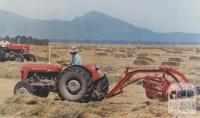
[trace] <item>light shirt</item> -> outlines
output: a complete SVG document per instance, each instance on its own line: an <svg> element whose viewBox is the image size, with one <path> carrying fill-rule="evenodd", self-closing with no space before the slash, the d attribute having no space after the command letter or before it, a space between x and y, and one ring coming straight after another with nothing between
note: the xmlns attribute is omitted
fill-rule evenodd
<svg viewBox="0 0 200 118"><path fill-rule="evenodd" d="M6 47L11 44L9 41L0 41L0 46L5 48Z"/></svg>
<svg viewBox="0 0 200 118"><path fill-rule="evenodd" d="M82 65L82 63L80 55L77 53L76 54L72 56L72 63L70 64L75 65Z"/></svg>

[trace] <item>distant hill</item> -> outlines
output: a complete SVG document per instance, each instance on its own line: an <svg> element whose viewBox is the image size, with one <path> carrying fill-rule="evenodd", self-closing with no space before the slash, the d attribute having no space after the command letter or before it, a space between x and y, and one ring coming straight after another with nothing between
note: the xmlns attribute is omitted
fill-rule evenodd
<svg viewBox="0 0 200 118"><path fill-rule="evenodd" d="M0 11L0 36L18 36L16 35L32 36L38 38L49 39L54 42L61 43L61 42L94 43L126 43L149 44L175 44L173 43L180 44L200 44L200 34L190 33L159 33L143 28L138 27L132 24L128 23L124 21L110 16L94 11L87 13L82 16L74 18L72 21L54 20L42 20L32 19L22 16L17 15L13 13L1 10Z"/></svg>

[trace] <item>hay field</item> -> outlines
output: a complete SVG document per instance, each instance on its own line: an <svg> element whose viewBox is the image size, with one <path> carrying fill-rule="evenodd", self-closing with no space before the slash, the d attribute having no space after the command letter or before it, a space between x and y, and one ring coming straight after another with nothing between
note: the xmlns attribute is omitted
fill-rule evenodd
<svg viewBox="0 0 200 118"><path fill-rule="evenodd" d="M18 63L14 62L4 62L0 64L0 118L48 118L105 118L133 118L137 117L148 118L160 117L167 118L175 117L174 115L167 112L167 103L164 103L157 100L151 100L147 98L141 85L136 83L124 89L124 93L115 97L100 102L78 103L57 100L57 94L53 93L47 98L40 98L28 95L18 96L13 96L13 88L15 84L20 78L19 70L22 65L29 62ZM161 66L171 66L183 72L195 86L200 86L200 46L144 46L140 45L134 46L102 45L94 46L96 45L76 45L78 48L84 64L96 64L100 66L108 76L110 84L110 90L117 83L122 72L127 66L131 66L135 68L155 68ZM55 64L69 63L71 59L68 50L72 45L51 45L52 63ZM48 63L48 47L36 46L31 46L31 53L38 56L38 63ZM198 107L196 115L182 115L179 117L185 117L196 118L200 117L200 112Z"/></svg>

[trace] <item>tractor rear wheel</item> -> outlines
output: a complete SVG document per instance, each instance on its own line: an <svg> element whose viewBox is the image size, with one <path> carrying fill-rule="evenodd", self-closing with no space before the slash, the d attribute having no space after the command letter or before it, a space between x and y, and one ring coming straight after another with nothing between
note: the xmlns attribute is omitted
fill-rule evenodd
<svg viewBox="0 0 200 118"><path fill-rule="evenodd" d="M81 101L81 99L85 97L87 94L88 89L89 87L87 83L87 80L80 74L76 72L72 72L68 71L69 72L64 72L61 76L58 82L58 91L59 95L62 100L66 100L64 99L71 101Z"/></svg>
<svg viewBox="0 0 200 118"><path fill-rule="evenodd" d="M6 61L5 60L5 52L4 51L0 49L0 62Z"/></svg>
<svg viewBox="0 0 200 118"><path fill-rule="evenodd" d="M74 72L78 73L86 80L87 86L87 90L86 95L82 97L79 101L80 102L89 102L90 101L93 90L94 84L93 86L93 81L92 81L90 73L83 67L82 66L72 65L74 66L67 67L67 69L63 72Z"/></svg>
<svg viewBox="0 0 200 118"><path fill-rule="evenodd" d="M106 75L104 75L101 79L97 80L94 84L94 90L93 88L94 91L92 97L93 100L96 101L102 101L107 93L109 89L109 83L108 79Z"/></svg>
<svg viewBox="0 0 200 118"><path fill-rule="evenodd" d="M27 81L20 81L15 85L14 90L14 94L17 95L27 93L33 94L33 92L34 90L32 85Z"/></svg>

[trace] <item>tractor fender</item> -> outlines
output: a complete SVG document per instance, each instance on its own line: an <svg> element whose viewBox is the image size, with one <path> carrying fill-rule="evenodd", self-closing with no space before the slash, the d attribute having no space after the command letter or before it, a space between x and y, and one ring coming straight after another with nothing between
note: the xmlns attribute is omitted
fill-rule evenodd
<svg viewBox="0 0 200 118"><path fill-rule="evenodd" d="M105 74L100 70L98 66L94 65L82 65L84 66L80 65L72 65L70 66L69 66L65 68L63 68L62 72L67 70L70 71L70 68L74 67L78 67L83 69L87 71L90 75L92 80L95 81L101 79Z"/></svg>

